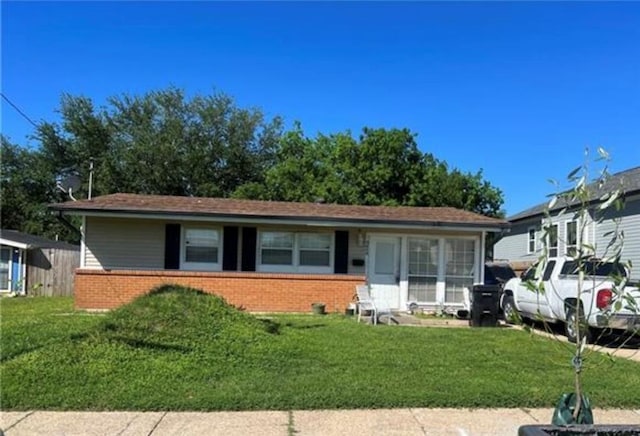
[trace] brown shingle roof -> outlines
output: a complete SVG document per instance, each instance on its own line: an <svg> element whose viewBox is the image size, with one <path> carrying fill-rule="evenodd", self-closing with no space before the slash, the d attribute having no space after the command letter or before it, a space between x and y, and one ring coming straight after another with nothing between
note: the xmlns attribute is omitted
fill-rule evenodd
<svg viewBox="0 0 640 436"><path fill-rule="evenodd" d="M52 209L70 213L82 214L82 212L103 213L119 213L147 215L154 214L261 218L270 219L298 219L316 221L323 221L327 220L344 222L443 225L501 228L509 226L507 221L449 207L407 207L361 206L332 204L265 201L213 198L143 195L119 193L98 197L91 200L84 200L49 205Z"/></svg>

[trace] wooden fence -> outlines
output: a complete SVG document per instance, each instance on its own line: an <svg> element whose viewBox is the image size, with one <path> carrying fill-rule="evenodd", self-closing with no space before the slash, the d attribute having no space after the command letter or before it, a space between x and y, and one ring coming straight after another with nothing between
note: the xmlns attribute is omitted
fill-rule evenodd
<svg viewBox="0 0 640 436"><path fill-rule="evenodd" d="M27 276L26 291L27 295L40 296L73 296L74 288L74 280L75 270L79 267L80 261L80 254L79 250L69 250L53 248L30 249L27 256Z"/></svg>

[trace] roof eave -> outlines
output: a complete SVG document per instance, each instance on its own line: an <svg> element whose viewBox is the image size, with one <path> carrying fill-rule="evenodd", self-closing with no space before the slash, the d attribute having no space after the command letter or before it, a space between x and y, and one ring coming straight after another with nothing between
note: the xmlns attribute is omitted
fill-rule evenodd
<svg viewBox="0 0 640 436"><path fill-rule="evenodd" d="M545 210L539 211L515 218L509 216L507 219L510 223L528 220L539 216L541 217L545 216ZM552 213L560 211L565 208L569 210L573 209L580 204L574 204L576 205L563 206L555 207L549 211ZM629 191L624 193L624 197L632 197L640 194L640 189L638 190ZM600 198L590 200L587 204L588 207L591 207L602 202ZM544 203L538 206L541 206L548 203ZM513 216L519 216L517 214Z"/></svg>
<svg viewBox="0 0 640 436"><path fill-rule="evenodd" d="M10 246L10 247L22 249L30 249L35 248L35 246L28 244L19 242L4 238L0 238L0 245Z"/></svg>
<svg viewBox="0 0 640 436"><path fill-rule="evenodd" d="M243 214L197 212L118 209L70 208L51 207L50 208L66 214L75 215L132 218L140 217L151 218L167 218L174 217L204 219L215 221L225 221L255 223L263 222L297 224L326 227L351 226L356 225L385 228L436 228L444 230L454 230L471 229L479 231L498 232L511 227L508 222L487 223L477 222L454 222L433 220L427 221L405 220L369 219L359 218L344 218L313 216L295 216L265 215L257 214L253 215Z"/></svg>

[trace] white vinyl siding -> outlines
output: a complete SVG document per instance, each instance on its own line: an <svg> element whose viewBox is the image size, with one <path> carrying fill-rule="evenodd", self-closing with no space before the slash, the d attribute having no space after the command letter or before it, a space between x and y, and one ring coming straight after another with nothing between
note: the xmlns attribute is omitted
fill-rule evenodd
<svg viewBox="0 0 640 436"><path fill-rule="evenodd" d="M640 199L637 198L627 201L625 208L617 214L621 219L617 231L624 231L624 243L622 253L622 260L626 262L631 261L633 266L630 277L634 280L640 280ZM604 256L606 248L611 236L604 236L604 235L617 229L613 218L615 215L611 214L603 222L596 226L596 252L597 256Z"/></svg>
<svg viewBox="0 0 640 436"><path fill-rule="evenodd" d="M509 232L504 234L500 240L495 244L493 249L494 253L494 259L514 261L533 261L537 258L538 254L540 234L540 217L536 219L523 221L524 222L513 223ZM532 227L536 228L536 252L528 253L529 231Z"/></svg>
<svg viewBox="0 0 640 436"><path fill-rule="evenodd" d="M85 240L86 247L84 264L86 268L99 269L164 269L164 255L165 223L160 221L152 220L86 217Z"/></svg>

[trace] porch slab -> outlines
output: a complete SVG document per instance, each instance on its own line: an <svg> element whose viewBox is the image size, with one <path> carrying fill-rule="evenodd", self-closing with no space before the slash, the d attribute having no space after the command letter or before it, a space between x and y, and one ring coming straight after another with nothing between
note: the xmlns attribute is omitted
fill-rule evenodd
<svg viewBox="0 0 640 436"><path fill-rule="evenodd" d="M427 318L419 317L406 312L393 312L393 318L397 321L396 324L403 325L421 326L444 327L467 328L469 327L469 321L465 319L460 319L452 317L446 317L438 318L440 317ZM386 319L382 318L381 323L386 323Z"/></svg>

